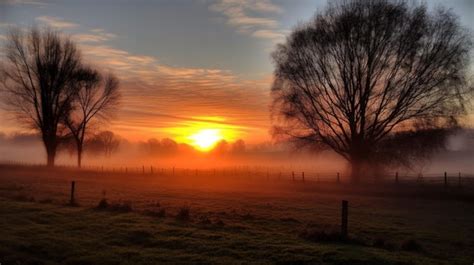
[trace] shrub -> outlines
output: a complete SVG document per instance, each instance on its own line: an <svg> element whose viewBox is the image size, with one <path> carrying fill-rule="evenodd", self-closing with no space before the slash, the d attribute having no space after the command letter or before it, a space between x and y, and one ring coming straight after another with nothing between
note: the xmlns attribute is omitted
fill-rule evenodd
<svg viewBox="0 0 474 265"><path fill-rule="evenodd" d="M189 221L190 219L190 208L186 206L180 208L176 217L177 220L182 221Z"/></svg>
<svg viewBox="0 0 474 265"><path fill-rule="evenodd" d="M120 212L124 213L126 212L130 212L133 210L132 207L131 202L127 201L122 202L110 203L104 198L101 200L96 208L96 209L101 210L107 210L115 212Z"/></svg>
<svg viewBox="0 0 474 265"><path fill-rule="evenodd" d="M108 203L107 199L103 198L104 199L101 199L97 207L95 208L102 210L107 209L109 207L109 203Z"/></svg>

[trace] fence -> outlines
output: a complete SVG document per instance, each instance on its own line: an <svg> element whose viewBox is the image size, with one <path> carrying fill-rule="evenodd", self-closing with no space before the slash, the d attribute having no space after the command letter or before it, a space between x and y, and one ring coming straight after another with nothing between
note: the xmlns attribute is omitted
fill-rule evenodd
<svg viewBox="0 0 474 265"><path fill-rule="evenodd" d="M131 166L84 166L80 169L73 165L61 165L56 168L86 171L91 171L96 173L113 174L139 174L143 175L184 176L206 177L206 176L235 177L265 180L289 180L293 182L304 183L348 183L352 181L349 176L340 172L335 172L321 171L323 172L272 168L245 166L210 168L203 169L193 168L166 167L153 165ZM363 183L386 184L433 184L447 186L461 186L474 185L474 173L456 171L446 171L437 173L424 173L392 172L381 175L363 178ZM36 164L21 163L14 161L8 161L0 164L0 165L34 167L44 167L44 165Z"/></svg>

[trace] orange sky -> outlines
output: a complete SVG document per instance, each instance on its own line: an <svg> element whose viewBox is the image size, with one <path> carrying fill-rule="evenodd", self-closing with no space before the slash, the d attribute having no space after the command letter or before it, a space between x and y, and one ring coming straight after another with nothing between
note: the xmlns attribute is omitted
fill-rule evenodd
<svg viewBox="0 0 474 265"><path fill-rule="evenodd" d="M306 0L294 1L272 0L241 0L237 1L219 0L181 2L172 0L154 1L142 1L138 4L128 1L106 0L96 1L8 0L0 2L0 46L5 39L7 28L13 26L24 28L30 25L50 26L68 35L78 44L86 61L102 70L113 72L121 81L122 100L111 123L101 124L100 128L110 130L129 140L134 141L169 137L179 142L193 143L192 137L202 130L210 130L226 140L233 141L240 138L249 144L271 141L269 131L271 127L269 107L273 65L270 56L276 45L284 41L285 37L298 22L308 20L317 10L326 6L327 0ZM440 3L456 10L465 26L474 28L471 13L463 1L450 1L432 0L427 2L432 7ZM13 133L27 128L0 109L0 132Z"/></svg>

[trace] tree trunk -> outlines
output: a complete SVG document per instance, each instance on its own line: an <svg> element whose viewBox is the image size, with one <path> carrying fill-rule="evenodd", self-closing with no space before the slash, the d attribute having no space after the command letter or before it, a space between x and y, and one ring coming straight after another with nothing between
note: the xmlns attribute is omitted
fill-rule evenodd
<svg viewBox="0 0 474 265"><path fill-rule="evenodd" d="M82 164L82 152L83 154L82 146L79 146L78 144L77 149L77 164L78 168L81 168Z"/></svg>
<svg viewBox="0 0 474 265"><path fill-rule="evenodd" d="M50 167L54 167L55 165L56 147L54 140L49 140L44 143L46 148L47 158L47 166Z"/></svg>

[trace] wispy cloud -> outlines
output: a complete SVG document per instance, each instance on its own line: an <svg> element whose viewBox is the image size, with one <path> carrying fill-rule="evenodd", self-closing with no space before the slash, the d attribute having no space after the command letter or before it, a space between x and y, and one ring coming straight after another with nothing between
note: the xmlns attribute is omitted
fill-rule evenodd
<svg viewBox="0 0 474 265"><path fill-rule="evenodd" d="M227 24L235 28L237 32L250 35L258 38L273 39L280 39L284 36L283 31L278 28L279 25L277 20L272 17L283 12L281 7L271 2L271 0L218 0L209 6L210 11L218 12L227 17Z"/></svg>
<svg viewBox="0 0 474 265"><path fill-rule="evenodd" d="M32 5L43 6L47 5L47 3L40 1L36 0L3 0L2 2L9 5Z"/></svg>
<svg viewBox="0 0 474 265"><path fill-rule="evenodd" d="M48 25L48 26L60 29L70 29L79 27L79 24L64 20L64 19L58 17L44 16L39 16L41 17L37 17L36 20L41 23Z"/></svg>
<svg viewBox="0 0 474 265"><path fill-rule="evenodd" d="M226 118L226 123L233 124L241 130L240 136L259 130L265 133L268 122L267 108L268 104L268 88L271 82L271 78L266 77L256 80L249 80L240 77L228 70L222 69L188 67L168 65L162 62L157 58L149 55L137 54L113 46L111 40L121 37L100 28L87 29L75 23L60 18L58 17L37 17L38 21L73 32L70 36L78 43L86 62L104 71L109 71L115 73L121 81L122 92L124 100L117 118L113 124L113 129L124 135L146 135L150 128L161 128L165 131L183 120L192 120L194 116L217 116ZM261 10L272 9L272 7L260 5ZM271 34L271 32L260 32L256 30L257 34ZM216 127L219 122L215 121Z"/></svg>

